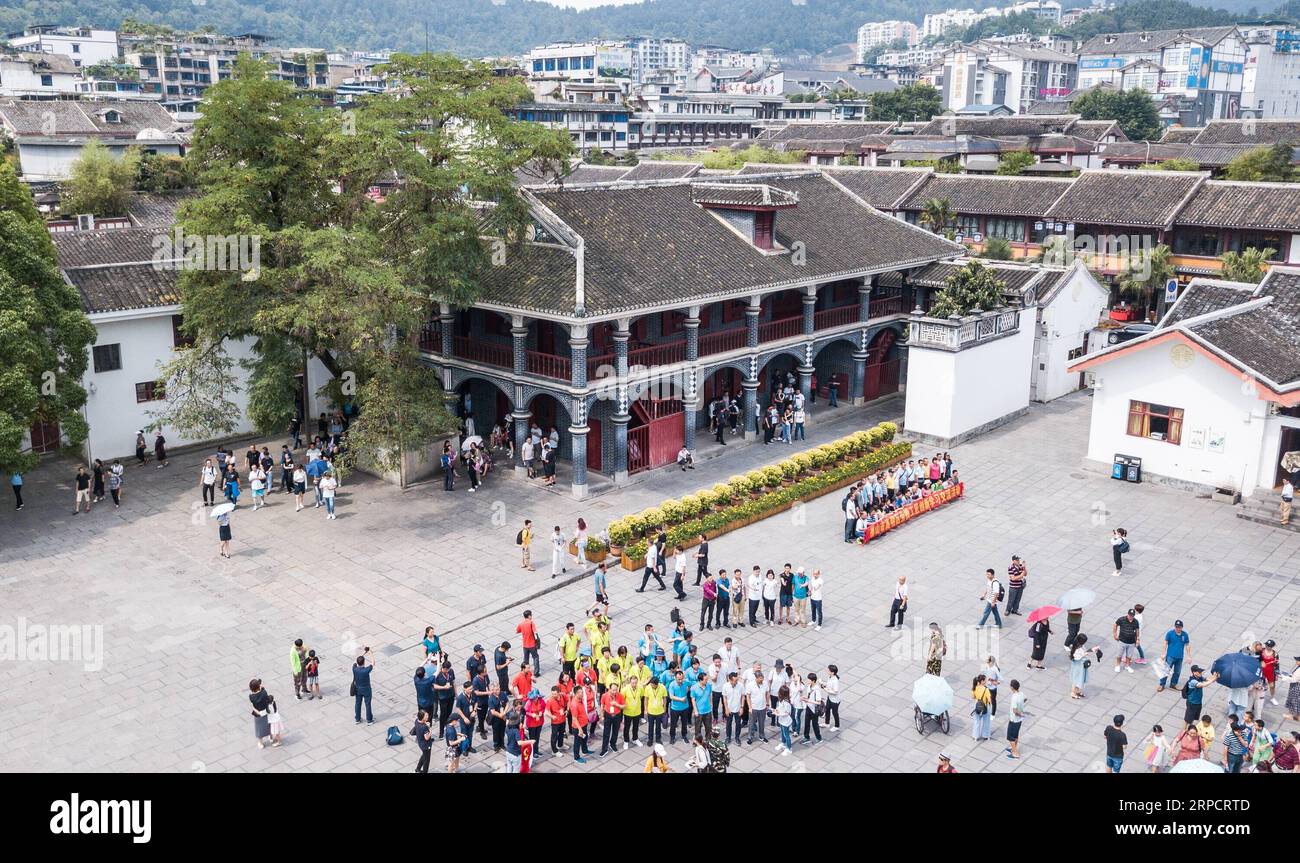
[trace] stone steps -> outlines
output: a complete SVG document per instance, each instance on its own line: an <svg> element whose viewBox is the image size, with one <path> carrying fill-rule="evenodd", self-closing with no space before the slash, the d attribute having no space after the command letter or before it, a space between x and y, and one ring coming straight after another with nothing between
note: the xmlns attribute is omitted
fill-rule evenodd
<svg viewBox="0 0 1300 863"><path fill-rule="evenodd" d="M1280 522L1279 500L1273 496L1265 498L1247 498L1241 503L1236 505L1236 517L1257 523L1268 525L1280 529L1300 533L1300 505L1296 506L1289 524L1283 526Z"/></svg>

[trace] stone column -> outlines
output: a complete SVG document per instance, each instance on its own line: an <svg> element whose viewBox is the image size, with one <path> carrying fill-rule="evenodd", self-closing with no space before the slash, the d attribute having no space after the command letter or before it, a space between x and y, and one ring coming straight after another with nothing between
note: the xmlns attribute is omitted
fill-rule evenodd
<svg viewBox="0 0 1300 863"><path fill-rule="evenodd" d="M523 464L522 455L523 446L529 435L529 425L531 418L531 414L522 403L522 386L516 386L516 408L512 413L515 448L514 468L516 475L526 476L526 469Z"/></svg>
<svg viewBox="0 0 1300 863"><path fill-rule="evenodd" d="M616 484L625 483L628 477L627 444L628 424L630 420L627 377L628 373L628 351L630 335L630 319L624 318L617 321L613 336L616 368L615 395L617 402L615 412L611 417L615 439L613 476Z"/></svg>
<svg viewBox="0 0 1300 863"><path fill-rule="evenodd" d="M520 315L512 315L511 319L512 325L510 332L512 339L512 363L514 375L525 375L526 367L527 338L529 331L527 319Z"/></svg>
<svg viewBox="0 0 1300 863"><path fill-rule="evenodd" d="M757 392L759 385L757 377L757 357L751 357L749 372L742 380L744 424L744 439L751 440L758 434L758 426L756 416L756 411L758 403Z"/></svg>
<svg viewBox="0 0 1300 863"><path fill-rule="evenodd" d="M749 299L749 303L745 310L747 331L746 343L749 348L757 348L759 344L759 320L761 312L761 295L752 295Z"/></svg>
<svg viewBox="0 0 1300 863"><path fill-rule="evenodd" d="M698 388L697 371L693 366L683 372L684 439L684 445L687 449L694 450L695 446Z"/></svg>
<svg viewBox="0 0 1300 863"><path fill-rule="evenodd" d="M440 312L439 316L441 336L441 352L443 357L449 358L454 356L454 329L455 317L450 305L446 303L439 303Z"/></svg>
<svg viewBox="0 0 1300 863"><path fill-rule="evenodd" d="M866 362L869 357L869 353L866 348L868 341L868 330L864 328L858 333L858 349L851 355L854 362L852 382L850 386L849 400L852 405L862 405L865 401L863 394L864 390Z"/></svg>
<svg viewBox="0 0 1300 863"><path fill-rule="evenodd" d="M871 282L865 282L858 287L859 312L858 320L863 323L868 322L870 315L870 301L875 277L873 276Z"/></svg>
<svg viewBox="0 0 1300 863"><path fill-rule="evenodd" d="M697 306L688 307L687 316L684 322L686 341L686 362L695 363L699 357L699 332L701 307Z"/></svg>
<svg viewBox="0 0 1300 863"><path fill-rule="evenodd" d="M571 415L574 419L574 424L570 426L572 478L571 492L574 499L583 500L588 496L587 465L587 436L590 430L587 425L585 399L581 396L575 396L572 401Z"/></svg>
<svg viewBox="0 0 1300 863"><path fill-rule="evenodd" d="M817 298L817 290L815 285L806 289L802 298L803 324L803 334L809 336L813 335L815 331L815 314Z"/></svg>
<svg viewBox="0 0 1300 863"><path fill-rule="evenodd" d="M570 326L570 335L569 342L571 354L571 384L576 389L586 389L588 381L587 367L588 329L586 324L575 324Z"/></svg>

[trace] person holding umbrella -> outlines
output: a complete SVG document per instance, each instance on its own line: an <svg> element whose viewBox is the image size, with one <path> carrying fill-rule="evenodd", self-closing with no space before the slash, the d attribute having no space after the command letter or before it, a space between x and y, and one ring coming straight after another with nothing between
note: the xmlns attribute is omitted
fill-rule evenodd
<svg viewBox="0 0 1300 863"><path fill-rule="evenodd" d="M1044 669L1043 662L1051 632L1050 623L1050 617L1059 613L1062 609L1052 604L1033 610L1028 617L1030 624L1029 635L1032 644L1031 655L1026 667L1031 668Z"/></svg>
<svg viewBox="0 0 1300 863"><path fill-rule="evenodd" d="M1261 677L1258 657L1251 653L1236 652L1221 656L1213 663L1211 670L1219 684L1227 687L1231 690L1227 711L1242 716L1250 702L1250 690Z"/></svg>
<svg viewBox="0 0 1300 863"><path fill-rule="evenodd" d="M329 465L318 451L307 465L305 471L307 475L313 480L315 501L314 508L320 508L323 504L323 491L320 485L320 478L328 471Z"/></svg>
<svg viewBox="0 0 1300 863"><path fill-rule="evenodd" d="M224 503L213 508L210 517L217 519L218 525L220 555L224 558L230 559L229 544L232 538L230 523L230 514L235 508L235 503Z"/></svg>
<svg viewBox="0 0 1300 863"><path fill-rule="evenodd" d="M1096 600L1096 592L1086 588L1074 588L1066 591L1055 604L1061 608L1067 609L1067 635L1064 643L1068 654L1080 629L1083 615L1083 609Z"/></svg>

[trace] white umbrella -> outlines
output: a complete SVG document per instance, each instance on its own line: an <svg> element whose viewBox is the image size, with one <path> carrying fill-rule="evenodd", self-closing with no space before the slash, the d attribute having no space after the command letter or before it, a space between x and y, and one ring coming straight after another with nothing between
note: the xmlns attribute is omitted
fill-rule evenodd
<svg viewBox="0 0 1300 863"><path fill-rule="evenodd" d="M923 713L934 715L942 714L950 709L953 701L953 689L943 678L936 675L925 674L914 683L912 694L913 700Z"/></svg>
<svg viewBox="0 0 1300 863"><path fill-rule="evenodd" d="M1187 774L1191 773L1222 774L1224 771L1221 765L1215 762L1207 761L1201 758L1189 758L1176 763L1168 772Z"/></svg>
<svg viewBox="0 0 1300 863"><path fill-rule="evenodd" d="M1085 607L1096 601L1097 595L1093 590L1085 588L1074 588L1067 591L1054 603L1064 609L1070 610Z"/></svg>
<svg viewBox="0 0 1300 863"><path fill-rule="evenodd" d="M210 518L216 518L235 510L236 506L232 503L226 502L213 507L210 513Z"/></svg>
<svg viewBox="0 0 1300 863"><path fill-rule="evenodd" d="M464 439L461 446L462 450L468 450L473 445L482 445L483 441L482 437L477 435L471 435Z"/></svg>

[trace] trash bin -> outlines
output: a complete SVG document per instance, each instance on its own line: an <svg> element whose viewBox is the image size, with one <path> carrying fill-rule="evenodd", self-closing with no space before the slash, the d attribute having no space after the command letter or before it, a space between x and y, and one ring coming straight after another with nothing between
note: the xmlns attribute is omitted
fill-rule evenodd
<svg viewBox="0 0 1300 863"><path fill-rule="evenodd" d="M1125 478L1128 482L1137 483L1141 483L1141 476L1142 462L1141 458L1129 456Z"/></svg>
<svg viewBox="0 0 1300 863"><path fill-rule="evenodd" d="M1126 478L1130 457L1117 453L1114 457L1112 468L1112 479L1124 481Z"/></svg>

